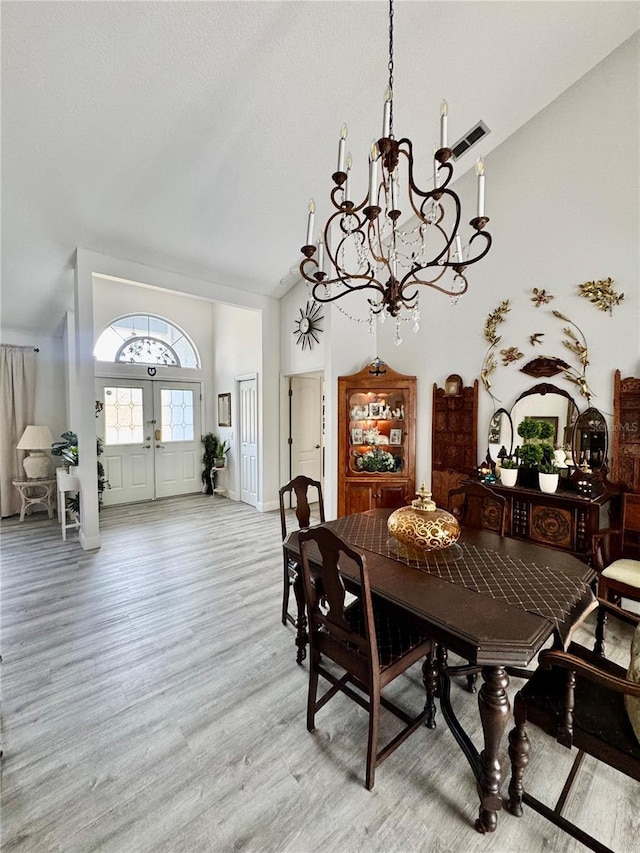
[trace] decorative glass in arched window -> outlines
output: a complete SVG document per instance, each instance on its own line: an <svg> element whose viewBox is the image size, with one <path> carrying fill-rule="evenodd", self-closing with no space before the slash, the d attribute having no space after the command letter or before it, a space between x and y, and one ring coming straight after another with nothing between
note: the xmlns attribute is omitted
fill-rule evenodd
<svg viewBox="0 0 640 853"><path fill-rule="evenodd" d="M196 348L183 330L166 320L152 315L128 315L115 320L105 329L99 337L94 349L94 357L101 361L161 365L188 368L200 368L200 362Z"/></svg>

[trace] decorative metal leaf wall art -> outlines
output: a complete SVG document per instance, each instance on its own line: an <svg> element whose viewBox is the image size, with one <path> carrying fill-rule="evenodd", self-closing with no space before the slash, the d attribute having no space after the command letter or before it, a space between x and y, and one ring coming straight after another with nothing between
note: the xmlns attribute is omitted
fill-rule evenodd
<svg viewBox="0 0 640 853"><path fill-rule="evenodd" d="M556 357L550 356L539 356L521 367L520 371L535 378L546 377L551 377L565 370L570 369L570 365L566 362Z"/></svg>
<svg viewBox="0 0 640 853"><path fill-rule="evenodd" d="M579 287L580 295L587 299L601 311L608 311L612 316L612 308L620 303L624 298L624 293L617 294L613 288L613 280L609 277L604 280L586 282L578 286Z"/></svg>
<svg viewBox="0 0 640 853"><path fill-rule="evenodd" d="M491 391L491 383L490 378L496 369L498 365L494 352L495 348L502 338L497 333L497 327L506 320L506 315L511 311L509 299L502 301L493 312L490 313L486 319L483 333L485 338L489 343L489 347L484 357L481 369L480 376L481 381L485 389L495 401L500 402Z"/></svg>
<svg viewBox="0 0 640 853"><path fill-rule="evenodd" d="M563 330L567 337L562 341L563 345L577 356L580 364L580 369L570 366L565 370L564 377L578 386L580 394L590 400L593 394L586 380L586 370L589 364L587 343L584 334L578 326L563 314L557 310L553 310L553 315L559 319L569 324ZM579 339L571 327L575 328L580 335Z"/></svg>

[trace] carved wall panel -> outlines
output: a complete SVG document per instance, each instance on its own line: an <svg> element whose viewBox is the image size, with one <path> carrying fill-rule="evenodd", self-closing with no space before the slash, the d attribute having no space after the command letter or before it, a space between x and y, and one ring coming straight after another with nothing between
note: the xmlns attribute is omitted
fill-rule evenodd
<svg viewBox="0 0 640 853"><path fill-rule="evenodd" d="M632 492L640 492L640 378L631 377L621 378L620 371L616 370L614 378L614 415L612 453L612 470L611 479L615 482L625 484Z"/></svg>
<svg viewBox="0 0 640 853"><path fill-rule="evenodd" d="M432 435L432 488L433 498L438 506L446 507L449 489L455 488L475 470L479 461L477 455L477 427L478 379L471 386L463 387L461 380L456 383L457 394L446 393L451 383L447 380L443 389L433 384Z"/></svg>

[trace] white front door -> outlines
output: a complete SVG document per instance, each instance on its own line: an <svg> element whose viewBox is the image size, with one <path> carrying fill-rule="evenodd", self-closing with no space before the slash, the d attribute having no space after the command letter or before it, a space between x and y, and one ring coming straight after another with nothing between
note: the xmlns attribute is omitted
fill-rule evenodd
<svg viewBox="0 0 640 853"><path fill-rule="evenodd" d="M258 493L257 439L258 433L257 380L253 378L239 381L239 426L241 463L240 467L241 485L241 501L257 507Z"/></svg>
<svg viewBox="0 0 640 853"><path fill-rule="evenodd" d="M291 398L291 478L301 475L322 482L322 377L292 376L290 380Z"/></svg>
<svg viewBox="0 0 640 853"><path fill-rule="evenodd" d="M200 385L196 383L166 382L145 380L123 380L97 379L97 396L104 406L97 419L97 433L104 441L104 455L99 458L105 468L105 476L110 485L102 494L105 506L196 492L201 490L200 441Z"/></svg>

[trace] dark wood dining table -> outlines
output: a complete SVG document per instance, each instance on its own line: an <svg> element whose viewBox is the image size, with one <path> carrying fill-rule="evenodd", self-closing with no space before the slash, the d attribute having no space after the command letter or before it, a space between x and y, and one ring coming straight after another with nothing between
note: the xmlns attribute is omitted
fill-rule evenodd
<svg viewBox="0 0 640 853"><path fill-rule="evenodd" d="M476 776L480 805L476 828L481 832L494 832L502 802L500 794L502 775L499 752L505 729L510 716L508 668L525 668L553 635L554 645L564 645L576 623L596 605L590 585L596 575L588 565L567 554L519 540L463 528L458 544L446 552L434 552L419 558L403 556L387 532L387 519L391 511L373 510L324 523L351 545L362 549L366 557L372 593L401 609L405 618L437 643L441 653L438 663L439 695L441 712ZM449 674L446 649L481 668L483 682L477 698L485 743L479 752L458 722L449 702ZM303 661L306 642L306 620L303 607L298 618L298 662ZM300 558L296 531L282 543L286 553L295 560ZM346 562L340 566L345 584L357 582L356 568ZM301 604L302 592L299 587L295 595Z"/></svg>

